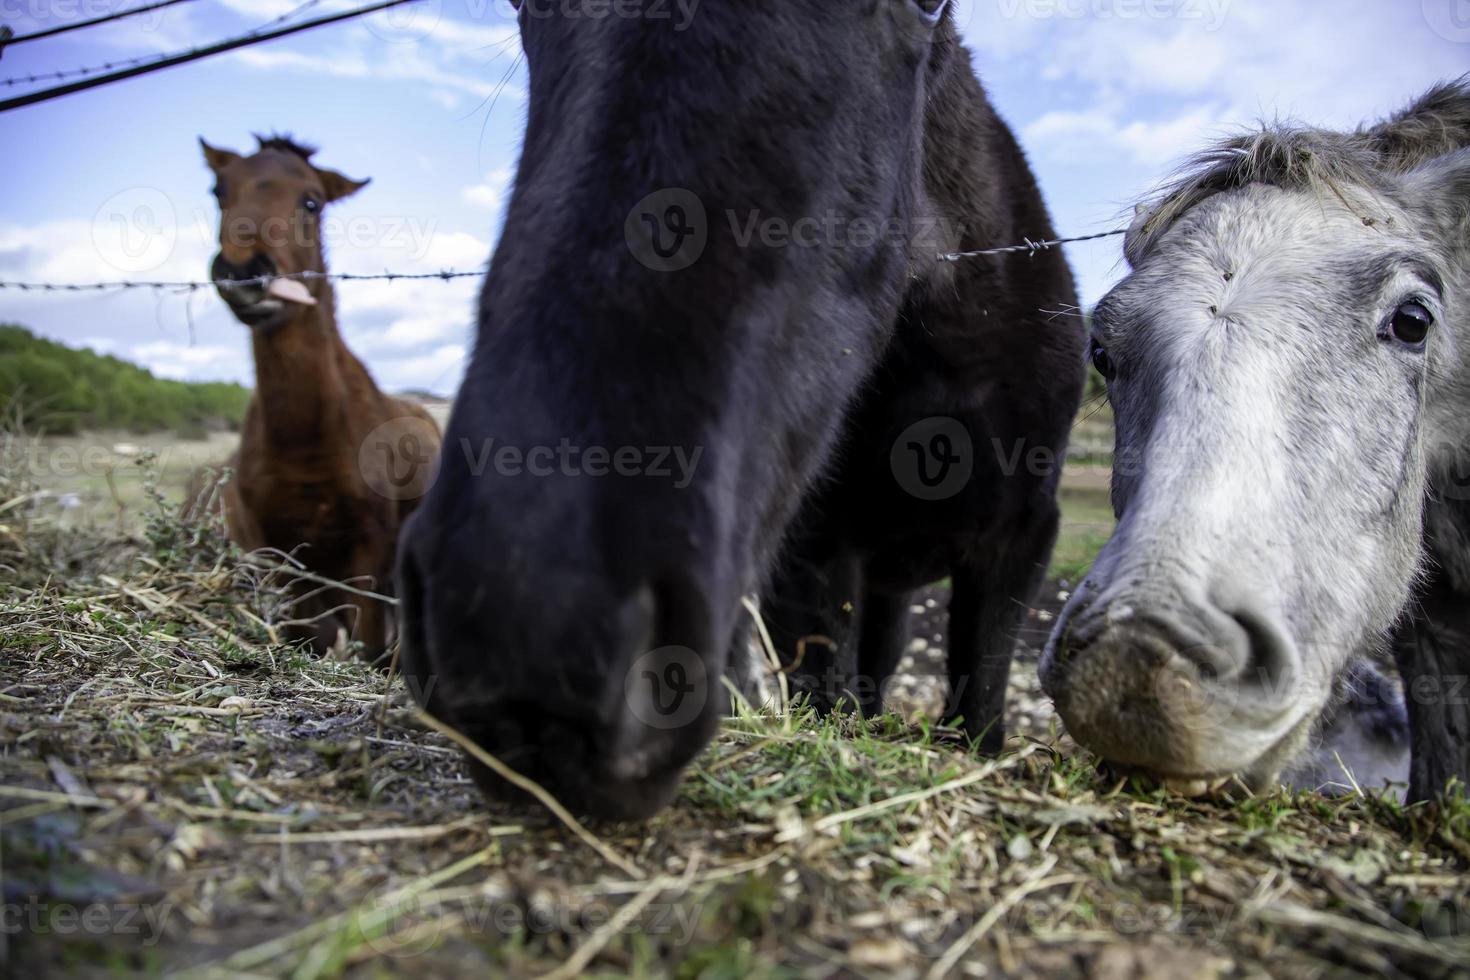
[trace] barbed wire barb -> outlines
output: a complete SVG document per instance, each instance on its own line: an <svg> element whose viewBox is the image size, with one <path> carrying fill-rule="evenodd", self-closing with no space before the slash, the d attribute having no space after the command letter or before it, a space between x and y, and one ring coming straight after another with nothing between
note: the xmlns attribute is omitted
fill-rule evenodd
<svg viewBox="0 0 1470 980"><path fill-rule="evenodd" d="M1116 229L1109 231L1081 236L1060 238L1051 240L1033 241L1028 238L1023 238L1023 244L960 252L944 253L938 257L940 262L953 262L968 258L1020 253L1037 254L1063 245L1097 240L1126 235L1129 229Z"/></svg>

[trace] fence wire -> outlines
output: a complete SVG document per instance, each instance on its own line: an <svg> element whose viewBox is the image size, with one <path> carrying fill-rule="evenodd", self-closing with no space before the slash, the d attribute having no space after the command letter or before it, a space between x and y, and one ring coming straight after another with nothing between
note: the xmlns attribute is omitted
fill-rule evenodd
<svg viewBox="0 0 1470 980"><path fill-rule="evenodd" d="M264 286L277 279L313 280L351 282L372 281L414 281L437 280L448 282L459 279L483 276L483 270L463 271L450 269L429 273L410 273L388 272L368 274L306 272L262 276L245 279L182 281L158 280L121 280L67 283L7 280L0 280L0 290L48 292L89 292L141 289L192 291L205 288L255 286ZM1024 239L1022 244L940 254L936 259L947 263L972 258L1026 253L1035 254L1068 244L1087 242L1125 235L1128 229L1116 229L1111 231L1079 236L1037 241Z"/></svg>

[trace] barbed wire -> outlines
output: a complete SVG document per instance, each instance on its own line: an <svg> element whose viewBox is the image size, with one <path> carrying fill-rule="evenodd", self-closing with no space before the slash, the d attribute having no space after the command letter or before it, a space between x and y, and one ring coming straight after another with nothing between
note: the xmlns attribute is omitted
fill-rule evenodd
<svg viewBox="0 0 1470 980"><path fill-rule="evenodd" d="M305 31L361 17L420 0L382 0L371 5L267 30L263 28L207 46L192 49L94 77L81 79L0 101L0 113L52 100L67 95L103 86L254 45L264 43Z"/></svg>
<svg viewBox="0 0 1470 980"><path fill-rule="evenodd" d="M321 281L357 281L440 280L447 282L458 279L483 276L483 270L463 271L450 269L437 272L423 273L388 272L371 274L306 272L274 274L243 279L187 281L155 280L123 280L71 283L0 280L0 290L51 292L92 292L141 289L192 291L208 288L236 288L252 286L266 286L276 280Z"/></svg>
<svg viewBox="0 0 1470 980"><path fill-rule="evenodd" d="M1129 229L1124 228L1093 234L1032 242L1030 239L1023 239L1023 244L960 252L944 253L938 257L940 262L954 262L962 259L987 256L1021 253L1039 253L1063 245L1097 240L1126 235Z"/></svg>
<svg viewBox="0 0 1470 980"><path fill-rule="evenodd" d="M467 271L448 269L429 273L408 273L388 272L369 274L308 272L275 274L242 279L186 281L154 280L122 280L70 283L0 280L0 290L51 292L82 292L139 289L170 289L191 291L206 288L237 288L247 286L266 286L278 279L337 281L408 281L439 280L447 282L463 278L483 276L483 270ZM968 258L1019 253L1039 253L1062 245L1099 240L1126 234L1128 229L1116 229L1111 231L1079 236L1039 241L1024 239L1022 244L942 254L937 257L940 262L953 262Z"/></svg>
<svg viewBox="0 0 1470 980"><path fill-rule="evenodd" d="M188 2L194 0L160 0L153 3L120 11L86 20L71 22L21 35L14 35L0 39L0 45L9 46L59 35L123 19Z"/></svg>
<svg viewBox="0 0 1470 980"><path fill-rule="evenodd" d="M143 66L175 57L182 53L153 53L144 55L111 61L102 64L13 77L0 80L0 85L12 87L18 84L27 84L71 78L84 77L106 71L120 70ZM319 4L322 0L306 0L306 2L267 22L239 35L234 36L230 40L250 39L283 24ZM4 43L14 44L22 38L15 38ZM136 12L152 8L139 8Z"/></svg>

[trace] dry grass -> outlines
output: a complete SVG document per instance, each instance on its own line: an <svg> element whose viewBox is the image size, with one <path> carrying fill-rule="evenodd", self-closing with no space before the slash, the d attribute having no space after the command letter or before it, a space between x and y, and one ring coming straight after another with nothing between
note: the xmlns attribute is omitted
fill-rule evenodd
<svg viewBox="0 0 1470 980"><path fill-rule="evenodd" d="M866 725L797 716L733 718L691 771L678 803L647 826L591 826L592 843L541 810L486 807L467 780L456 747L417 720L402 689L356 663L310 660L276 642L280 584L231 555L212 532L155 518L138 539L120 540L32 520L22 485L0 477L0 814L8 975L171 973L313 977L351 975L911 976L1051 974L1099 977L1323 976L1354 971L1452 977L1470 972L1470 806L1406 810L1377 799L1277 795L1195 803L1104 781L1090 760L1050 738L1019 739L1000 759L982 760L890 718Z"/></svg>

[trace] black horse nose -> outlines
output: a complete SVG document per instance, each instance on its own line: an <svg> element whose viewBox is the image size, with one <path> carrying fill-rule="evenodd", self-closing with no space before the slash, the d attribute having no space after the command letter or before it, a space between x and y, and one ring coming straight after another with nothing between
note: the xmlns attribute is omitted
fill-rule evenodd
<svg viewBox="0 0 1470 980"><path fill-rule="evenodd" d="M228 260L224 253L220 251L214 258L211 268L211 278L217 283L230 284L255 280L274 275L277 270L275 264L268 256L261 254L252 254L244 263ZM237 288L232 286L223 286L220 288Z"/></svg>
<svg viewBox="0 0 1470 980"><path fill-rule="evenodd" d="M612 819L642 818L666 803L676 790L685 764L705 745L725 707L721 658L709 656L707 604L692 583L650 580L626 591L591 588L588 582L509 597L513 583L495 578L496 567L472 560L478 553L460 536L437 540L417 532L424 526L422 509L408 521L396 571L402 626L401 666L409 690L430 713L452 725L518 773L537 782L575 812ZM521 799L519 792L472 761L471 770L482 790L492 799ZM487 580L495 584L483 591L477 583Z"/></svg>

